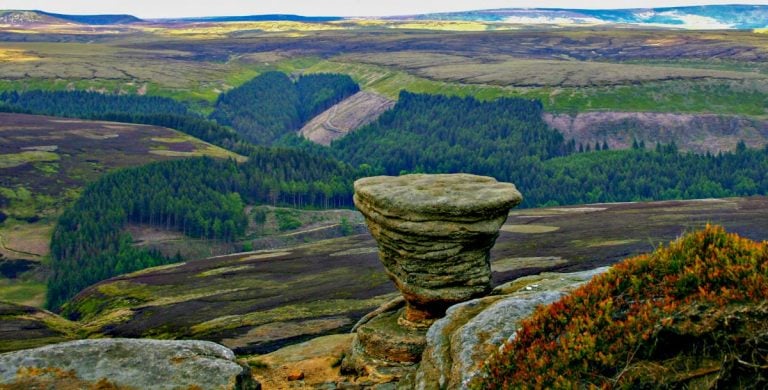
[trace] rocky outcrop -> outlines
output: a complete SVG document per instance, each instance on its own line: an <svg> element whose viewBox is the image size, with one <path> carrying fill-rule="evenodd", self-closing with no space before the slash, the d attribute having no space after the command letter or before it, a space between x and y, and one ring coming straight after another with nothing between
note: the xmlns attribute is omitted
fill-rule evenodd
<svg viewBox="0 0 768 390"><path fill-rule="evenodd" d="M510 209L521 201L522 197L513 184L497 182L494 178L464 174L428 175L415 174L396 177L383 176L361 179L355 182L355 204L365 217L369 228L378 245L380 259L407 302L403 320L413 326L428 326L434 319L442 317L446 309L453 304L487 294L491 289L490 250L498 236L499 229L506 219Z"/></svg>
<svg viewBox="0 0 768 390"><path fill-rule="evenodd" d="M491 286L490 251L511 208L519 203L522 197L513 184L496 182L493 178L462 174L447 175L408 175L397 177L373 177L355 181L355 204L366 218L367 225L378 245L380 259L405 301L405 307L397 311L400 301L392 301L372 315L366 316L357 327L350 355L345 360L341 369L370 377L379 383L399 380L410 371L420 359L426 345L426 331L435 320L443 316L448 306L489 293Z"/></svg>
<svg viewBox="0 0 768 390"><path fill-rule="evenodd" d="M566 139L572 139L577 143L594 147L595 143L606 142L611 149L629 149L635 140L644 142L647 147L654 147L657 142L664 144L675 142L681 150L699 153L715 153L735 150L739 142L744 141L749 148L763 148L768 142L768 121L739 116L729 116L709 114L686 114L639 112L584 112L576 114L544 114L543 118L548 125L563 133Z"/></svg>
<svg viewBox="0 0 768 390"><path fill-rule="evenodd" d="M97 339L76 341L8 353L0 355L0 387L5 386L23 388L93 388L98 385L102 388L142 388L165 389L191 388L212 389L259 389L260 385L252 379L249 369L237 363L232 351L215 343L203 341L174 341L119 339Z"/></svg>
<svg viewBox="0 0 768 390"><path fill-rule="evenodd" d="M521 320L529 316L536 307L556 301L568 292L588 281L597 274L604 272L608 268L600 268L595 270L566 274L548 273L522 278L496 288L493 295L458 304L449 308L445 317L435 322L427 333L427 344L419 367L415 374L401 383L401 388L432 389L454 389L465 388L468 381L477 374L483 363L501 343L514 335Z"/></svg>

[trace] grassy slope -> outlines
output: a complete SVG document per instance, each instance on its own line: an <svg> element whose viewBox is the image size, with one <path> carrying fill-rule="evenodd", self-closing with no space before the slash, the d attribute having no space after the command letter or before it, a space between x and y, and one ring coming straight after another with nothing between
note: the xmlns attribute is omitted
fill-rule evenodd
<svg viewBox="0 0 768 390"><path fill-rule="evenodd" d="M639 84L624 84L600 86L563 87L553 86L531 87L502 86L491 83L472 83L452 81L456 76L444 79L423 77L395 67L349 61L347 57L333 58L326 60L311 57L298 60L286 60L270 66L285 72L330 73L342 73L350 75L364 89L396 100L400 90L407 90L411 92L475 97L482 100L491 100L499 97L512 96L541 99L547 111L568 113L588 111L632 111L691 113L710 113L728 115L742 115L760 117L768 116L768 78L751 79L752 73L745 80L731 79L674 79L666 81L650 81ZM539 67L533 62L526 64L530 73Z"/></svg>
<svg viewBox="0 0 768 390"><path fill-rule="evenodd" d="M240 241L229 243L192 238L175 231L170 231L153 226L143 225L129 225L128 230L138 246L156 249L168 256L173 256L178 252L186 259L193 260L248 250L266 250L294 246L323 239L335 238L358 233L365 231L361 214L353 210L303 210L262 205L254 207L246 207L249 223L244 236Z"/></svg>
<svg viewBox="0 0 768 390"><path fill-rule="evenodd" d="M79 338L77 324L62 318L52 313L37 308L13 304L6 302L0 302L0 321L4 325L0 331L0 353L22 349L33 348Z"/></svg>
<svg viewBox="0 0 768 390"><path fill-rule="evenodd" d="M113 336L149 336L167 338L201 338L221 342L243 353L264 352L317 335L345 331L365 312L387 299L394 290L377 259L375 243L368 235L359 235L273 251L238 254L147 270L106 281L84 290L64 311L82 321L90 333L106 332ZM703 226L707 222L716 222L754 238L768 237L768 198L752 198L711 201L662 202L645 204L614 204L546 209L519 210L512 213L492 252L493 282L500 283L546 270L575 271L613 263L629 255L652 250L658 243L677 237L685 230Z"/></svg>
<svg viewBox="0 0 768 390"><path fill-rule="evenodd" d="M568 112L591 110L690 112L765 116L768 103L768 70L761 59L768 47L764 34L581 29L535 33L525 32L444 33L391 29L370 21L337 25L270 22L266 24L217 24L173 29L154 27L120 37L91 43L7 42L0 45L0 59L4 68L0 89L92 89L116 92L156 94L194 102L201 112L207 112L220 92L236 86L267 69L316 72L339 72L351 74L368 89L395 99L400 88L418 92L473 95L484 100L501 96L521 96L542 99L549 111ZM349 28L367 33L359 36L349 35ZM340 44L347 48L343 56L336 53ZM311 39L320 39L321 45L316 48ZM269 42L268 48L260 48L261 42Z"/></svg>
<svg viewBox="0 0 768 390"><path fill-rule="evenodd" d="M0 114L0 136L4 141L0 146L0 194L3 201L0 210L10 217L0 225L0 253L6 259L21 259L34 262L45 261L51 232L58 214L77 197L83 186L108 171L124 167L141 165L153 161L202 155L224 158L237 156L230 152L171 129L149 126L87 121L15 114ZM44 285L35 276L26 280L0 278L0 299L34 305L41 305L44 294Z"/></svg>

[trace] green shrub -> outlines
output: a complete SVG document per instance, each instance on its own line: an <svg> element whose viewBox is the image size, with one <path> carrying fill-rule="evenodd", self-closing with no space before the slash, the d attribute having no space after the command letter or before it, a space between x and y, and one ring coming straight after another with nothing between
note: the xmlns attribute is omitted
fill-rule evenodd
<svg viewBox="0 0 768 390"><path fill-rule="evenodd" d="M279 230L282 231L294 230L299 228L302 226L302 222L298 218L298 213L292 210L278 209L274 213L276 218Z"/></svg>

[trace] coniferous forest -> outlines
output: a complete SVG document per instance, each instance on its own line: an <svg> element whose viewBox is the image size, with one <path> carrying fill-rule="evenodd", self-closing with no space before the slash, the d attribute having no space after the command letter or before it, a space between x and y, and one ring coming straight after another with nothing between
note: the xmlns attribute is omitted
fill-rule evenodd
<svg viewBox="0 0 768 390"><path fill-rule="evenodd" d="M180 260L133 247L131 236L121 231L127 223L146 223L174 230L195 237L232 241L243 235L247 222L244 209L245 204L270 204L297 207L329 208L351 207L352 183L358 174L345 165L330 160L309 156L302 152L282 149L255 149L248 162L240 164L232 160L201 158L161 162L108 174L88 187L78 201L61 216L52 239L52 274L48 282L47 306L57 308L78 292L89 285L116 275Z"/></svg>
<svg viewBox="0 0 768 390"><path fill-rule="evenodd" d="M543 111L540 101L516 98L504 98L489 102L482 102L470 97L464 98L402 92L395 108L384 114L375 122L333 143L331 147L334 156L341 160L355 165L368 164L389 175L396 175L402 172L466 172L494 176L507 181L520 160L532 158L544 160L573 153L574 143L565 142L561 133L548 127L541 118Z"/></svg>
<svg viewBox="0 0 768 390"><path fill-rule="evenodd" d="M186 105L169 98L150 96L108 94L86 91L46 91L35 90L23 92L0 92L0 107L4 111L21 111L34 114L85 119L98 119L107 114L124 113L140 114L149 116L158 114L181 115L187 115L189 111Z"/></svg>
<svg viewBox="0 0 768 390"><path fill-rule="evenodd" d="M301 125L317 114L360 89L348 76L332 75L300 76L295 82L283 73L268 72L221 96L209 120L189 110L185 104L166 98L75 92L13 92L0 94L0 110L6 111L168 126L249 157L246 163L205 159L162 162L106 175L86 189L81 198L61 216L51 244L53 274L49 281L48 307L57 308L84 287L114 275L179 260L134 247L122 228L128 223L145 223L175 230L192 237L232 241L242 236L245 226L244 205L268 204L315 208L351 207L352 183L356 177L380 174L469 172L514 182L524 195L524 207L604 202L743 196L768 193L768 149L752 150L740 144L736 151L714 155L679 152L674 144L646 147L637 143L631 150L608 150L600 145L586 150L542 122L543 105L534 99L504 98L492 101L402 92L396 106L372 123L325 147L303 142L293 135ZM279 142L294 149L271 149L253 145Z"/></svg>
<svg viewBox="0 0 768 390"><path fill-rule="evenodd" d="M246 140L259 145L270 145L284 136L294 134L305 123L321 112L347 97L359 91L359 87L349 76L334 74L301 75L294 83L286 74L279 72L268 72L259 76L237 88L220 95L211 118L221 124L231 126Z"/></svg>
<svg viewBox="0 0 768 390"><path fill-rule="evenodd" d="M754 195L768 193L768 149L748 150L742 142L735 152L712 155L680 152L674 144L660 145L647 149L637 143L632 149L613 151L596 147L587 152L578 152L574 141L565 141L561 133L547 127L541 118L542 110L540 102L523 99L503 99L487 102L466 98L414 94L403 92L397 105L372 124L331 144L331 154L343 161L356 165L370 165L377 171L392 175L411 172L434 173L466 172L490 176L515 183L524 195L523 207L533 207L601 202L664 200Z"/></svg>

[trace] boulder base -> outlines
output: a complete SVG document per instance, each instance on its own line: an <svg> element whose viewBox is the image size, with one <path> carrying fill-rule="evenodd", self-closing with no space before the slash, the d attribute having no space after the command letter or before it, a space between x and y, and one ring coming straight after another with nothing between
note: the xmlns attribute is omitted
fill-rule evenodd
<svg viewBox="0 0 768 390"><path fill-rule="evenodd" d="M404 309L383 313L359 327L353 339L351 353L345 360L342 369L363 376L367 376L376 382L380 383L398 380L413 369L416 363L420 360L426 344L426 329L418 329L403 327L397 322Z"/></svg>

